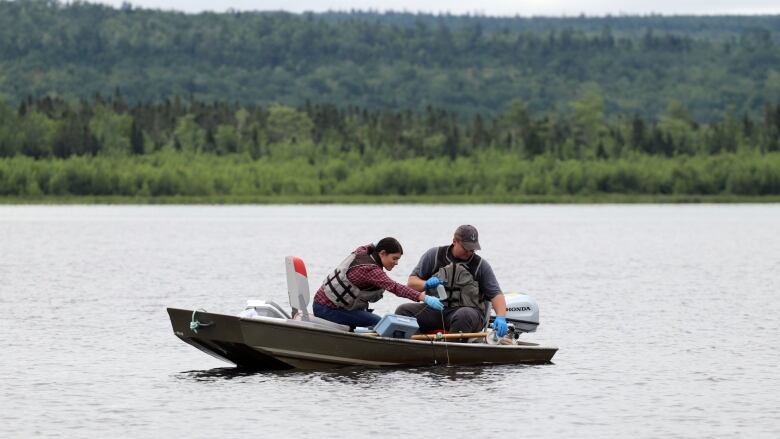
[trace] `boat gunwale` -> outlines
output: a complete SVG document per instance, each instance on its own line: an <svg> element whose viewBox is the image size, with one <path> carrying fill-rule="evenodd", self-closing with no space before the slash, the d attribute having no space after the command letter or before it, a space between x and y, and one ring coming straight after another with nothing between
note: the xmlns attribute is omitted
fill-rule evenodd
<svg viewBox="0 0 780 439"><path fill-rule="evenodd" d="M544 346L537 344L507 345L492 345L485 343L468 343L428 340L418 340L376 336L333 329L326 326L311 322L262 316L256 316L250 318L238 317L241 322L260 324L270 324L285 327L290 327L318 333L324 332L339 336L356 337L361 340L373 340L387 344L424 344L428 345L434 343L438 346L445 346L456 349L477 349L500 350L512 349L535 350L558 350L557 346ZM245 338L247 334L243 334Z"/></svg>

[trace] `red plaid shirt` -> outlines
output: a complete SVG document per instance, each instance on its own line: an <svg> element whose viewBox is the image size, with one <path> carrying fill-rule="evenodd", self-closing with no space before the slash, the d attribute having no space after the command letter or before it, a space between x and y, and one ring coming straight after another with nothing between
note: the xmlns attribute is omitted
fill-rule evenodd
<svg viewBox="0 0 780 439"><path fill-rule="evenodd" d="M406 298L416 302L421 293L407 286L397 283L387 276L382 266L378 265L361 265L350 269L347 273L347 279L356 287L360 289L373 289L380 288L395 294L396 296ZM326 295L322 286L317 291L314 298L314 302L334 309L338 308ZM372 244L359 247L352 254L360 254L367 253Z"/></svg>

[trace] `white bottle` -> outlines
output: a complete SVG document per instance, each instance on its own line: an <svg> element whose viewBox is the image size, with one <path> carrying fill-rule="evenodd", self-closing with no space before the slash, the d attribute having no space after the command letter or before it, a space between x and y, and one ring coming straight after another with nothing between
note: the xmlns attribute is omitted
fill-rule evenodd
<svg viewBox="0 0 780 439"><path fill-rule="evenodd" d="M447 299L447 293L443 285L441 284L436 287L436 289L438 298L443 301Z"/></svg>

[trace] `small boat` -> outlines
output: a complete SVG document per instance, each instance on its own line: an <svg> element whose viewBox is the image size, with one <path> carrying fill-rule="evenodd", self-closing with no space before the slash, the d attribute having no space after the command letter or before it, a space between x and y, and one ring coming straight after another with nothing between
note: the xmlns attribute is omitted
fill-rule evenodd
<svg viewBox="0 0 780 439"><path fill-rule="evenodd" d="M275 302L250 300L242 313L236 316L189 309L167 308L175 335L185 342L217 358L244 368L259 370L318 369L351 366L381 367L386 366L472 365L487 364L539 364L550 363L557 349L519 340L522 332L533 332L538 324L538 304L526 294L507 297L507 318L510 328L508 335L500 339L491 330L466 334L416 334L416 320L409 317L386 315L372 331L359 328L354 329L315 317L308 312L309 290L305 267L301 258L286 257L288 293L293 313L289 314Z"/></svg>

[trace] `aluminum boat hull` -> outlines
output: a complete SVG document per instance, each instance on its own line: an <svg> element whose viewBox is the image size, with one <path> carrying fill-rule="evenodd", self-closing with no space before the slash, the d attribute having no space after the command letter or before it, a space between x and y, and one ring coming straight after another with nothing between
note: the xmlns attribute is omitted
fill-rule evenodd
<svg viewBox="0 0 780 439"><path fill-rule="evenodd" d="M193 310L167 308L175 335L184 341L209 354L242 367L265 370L288 369L319 369L352 366L380 367L385 366L473 365L486 364L539 364L550 363L558 348L527 343L516 345L491 345L479 343L434 342L371 336L332 329L307 322L270 318L256 318L246 319L233 316L203 312L197 312L197 320L201 323L196 333L190 329Z"/></svg>

